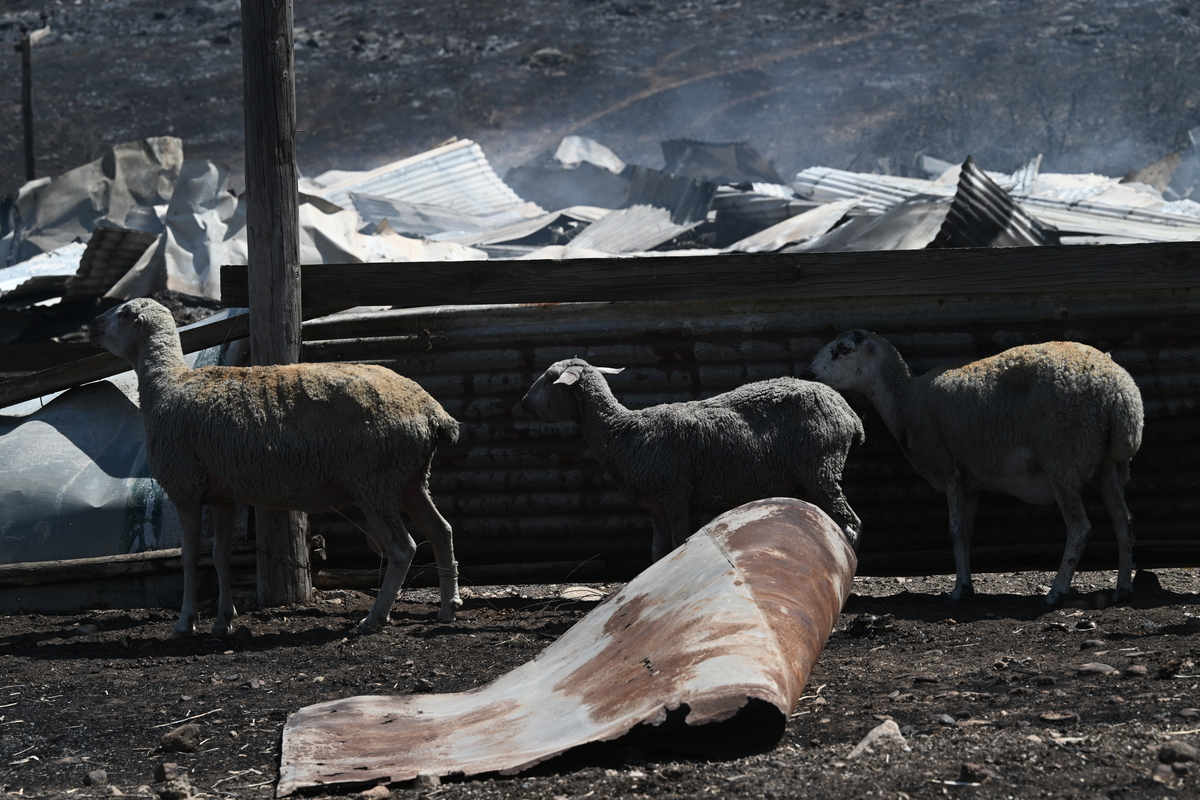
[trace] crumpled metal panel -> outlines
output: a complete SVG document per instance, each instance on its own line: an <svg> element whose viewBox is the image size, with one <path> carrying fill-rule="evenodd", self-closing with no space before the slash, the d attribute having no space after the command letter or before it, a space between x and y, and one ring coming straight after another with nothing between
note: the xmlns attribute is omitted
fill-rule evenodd
<svg viewBox="0 0 1200 800"><path fill-rule="evenodd" d="M766 749L778 742L851 587L857 559L837 526L816 507L798 500L777 498L747 504L718 517L603 603L536 658L481 688L456 694L354 697L305 707L290 717L284 728L278 797L309 787L412 779L421 774L516 773L581 744L612 740L634 731L640 743L710 755L734 755Z"/></svg>

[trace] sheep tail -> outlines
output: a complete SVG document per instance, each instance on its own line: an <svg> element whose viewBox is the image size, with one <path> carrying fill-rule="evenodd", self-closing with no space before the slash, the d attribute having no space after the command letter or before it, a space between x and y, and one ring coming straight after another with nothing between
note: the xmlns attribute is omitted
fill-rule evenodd
<svg viewBox="0 0 1200 800"><path fill-rule="evenodd" d="M458 441L460 433L460 426L457 420L450 416L443 410L439 408L436 413L431 415L431 427L436 439L447 444L453 444Z"/></svg>
<svg viewBox="0 0 1200 800"><path fill-rule="evenodd" d="M1138 452L1142 440L1144 411L1139 395L1116 404L1110 419L1109 456L1119 464L1126 463Z"/></svg>

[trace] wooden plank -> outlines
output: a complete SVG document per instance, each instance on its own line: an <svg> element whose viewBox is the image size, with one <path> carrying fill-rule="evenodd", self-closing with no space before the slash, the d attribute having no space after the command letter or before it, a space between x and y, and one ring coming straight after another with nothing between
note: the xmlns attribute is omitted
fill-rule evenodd
<svg viewBox="0 0 1200 800"><path fill-rule="evenodd" d="M1200 242L1094 245L836 253L752 254L579 259L564 261L530 260L303 265L302 269L302 300L305 307L385 305L404 307L465 304L780 298L1099 291L1138 289L1191 289L1200 287ZM222 267L223 301L230 305L244 304L247 290L246 267Z"/></svg>
<svg viewBox="0 0 1200 800"><path fill-rule="evenodd" d="M53 367L36 373L0 383L0 409L78 385L110 377L133 369L127 361L110 353L104 353ZM201 324L179 332L185 354L246 337L249 332L249 315L242 314L234 317Z"/></svg>
<svg viewBox="0 0 1200 800"><path fill-rule="evenodd" d="M180 547L138 553L76 559L8 564L0 565L0 587L41 585L59 583L102 580L182 570ZM231 556L231 564L235 566L252 565L255 559L254 552L243 547ZM204 566L212 566L211 555L201 557L200 564Z"/></svg>
<svg viewBox="0 0 1200 800"><path fill-rule="evenodd" d="M254 365L293 364L299 360L301 341L298 196L296 177L294 52L292 0L241 0L248 250L250 264L247 303L251 312L251 358ZM312 592L305 516L301 513L260 508L255 508L256 540L258 544L257 600L264 607L307 601Z"/></svg>

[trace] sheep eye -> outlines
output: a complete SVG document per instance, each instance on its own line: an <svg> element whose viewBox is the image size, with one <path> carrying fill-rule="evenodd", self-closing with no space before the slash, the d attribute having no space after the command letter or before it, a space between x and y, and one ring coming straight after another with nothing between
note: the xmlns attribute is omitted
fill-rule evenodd
<svg viewBox="0 0 1200 800"><path fill-rule="evenodd" d="M836 352L840 355L844 355L849 353L852 351L852 347L848 344L843 342L838 345Z"/></svg>

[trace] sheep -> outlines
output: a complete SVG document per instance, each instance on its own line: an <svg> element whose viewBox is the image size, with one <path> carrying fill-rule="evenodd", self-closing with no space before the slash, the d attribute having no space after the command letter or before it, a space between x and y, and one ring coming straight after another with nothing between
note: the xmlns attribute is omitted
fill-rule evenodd
<svg viewBox="0 0 1200 800"><path fill-rule="evenodd" d="M616 400L603 375L619 373L621 369L595 367L578 358L558 361L541 374L514 410L518 414L534 413L543 422L579 421L588 447L630 501L651 511L653 523L652 558L656 562L690 535L689 506L723 510L751 501L781 494L795 494L801 485L814 494L817 504L841 527L853 547L857 545L861 523L843 494L839 483L850 446L865 440L861 421L838 393L820 384L786 377L748 384L710 399L661 405L638 410L627 409Z"/></svg>
<svg viewBox="0 0 1200 800"><path fill-rule="evenodd" d="M92 320L88 339L132 363L138 379L139 402L151 472L177 509L182 531L184 600L173 638L194 634L197 624L196 573L202 504L212 507L217 529L213 552L220 595L213 634L228 634L235 615L228 573L234 503L311 513L357 502L367 517L371 545L389 559L377 598L359 628L370 633L386 624L416 548L401 518L402 505L431 543L441 579L440 622L452 622L459 598L451 528L435 507L427 489L430 464L438 441L455 442L459 424L417 384L381 366L350 364L300 364L283 366L187 368L171 312L152 299L131 299Z"/></svg>
<svg viewBox="0 0 1200 800"><path fill-rule="evenodd" d="M973 594L968 553L980 490L1001 492L1038 506L1057 503L1068 529L1066 549L1046 602L1055 606L1064 600L1092 529L1080 495L1081 487L1096 478L1115 529L1119 550L1119 572L1114 602L1132 597L1132 518L1123 498L1132 458L1140 447L1144 414L1140 392L1129 374L1102 352L1077 342L1054 342L1016 347L959 368L945 368L914 377L896 349L879 334L853 329L840 335L816 354L810 367L817 379L838 389L857 389L871 400L917 473L946 495L957 576L951 600L957 602Z"/></svg>

